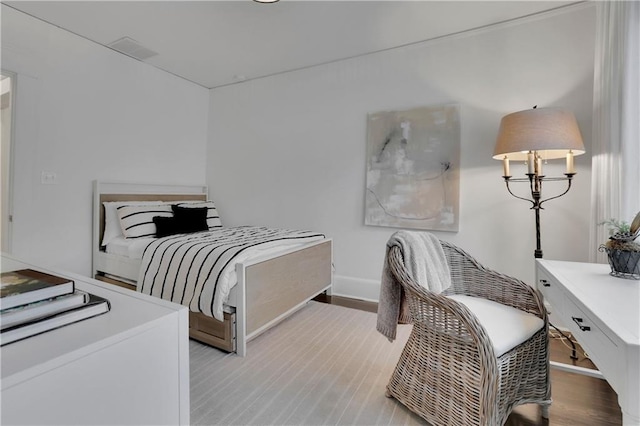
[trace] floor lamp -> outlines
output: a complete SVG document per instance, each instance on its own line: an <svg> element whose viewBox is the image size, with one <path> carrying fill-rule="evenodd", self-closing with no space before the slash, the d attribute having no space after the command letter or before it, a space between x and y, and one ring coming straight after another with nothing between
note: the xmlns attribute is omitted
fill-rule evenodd
<svg viewBox="0 0 640 426"><path fill-rule="evenodd" d="M574 156L585 153L583 141L575 117L571 112L557 108L535 108L508 114L502 118L494 152L493 158L503 162L503 176L508 192L515 197L532 203L531 209L535 211L536 231L536 248L534 252L535 258L543 258L543 253L541 248L540 231L540 213L543 203L552 199L558 198L567 193L571 187L572 180L576 173L574 163ZM566 158L566 170L564 176L548 177L543 174L542 165L544 161L560 158ZM564 192L545 199L542 198L542 183L550 181L567 181L567 186ZM512 177L510 173L510 161L525 161L527 165L526 177L518 178ZM513 193L510 183L526 183L530 184L530 197L521 197Z"/></svg>

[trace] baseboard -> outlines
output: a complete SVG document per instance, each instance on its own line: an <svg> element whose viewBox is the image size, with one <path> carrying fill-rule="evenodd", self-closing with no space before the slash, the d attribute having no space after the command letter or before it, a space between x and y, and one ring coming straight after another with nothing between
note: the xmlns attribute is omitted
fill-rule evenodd
<svg viewBox="0 0 640 426"><path fill-rule="evenodd" d="M365 311L375 313L377 313L378 307L378 302L368 301L340 296L322 294L315 297L313 300L324 303Z"/></svg>
<svg viewBox="0 0 640 426"><path fill-rule="evenodd" d="M331 294L337 296L377 303L379 301L380 281L376 280L352 277L338 275L334 275Z"/></svg>

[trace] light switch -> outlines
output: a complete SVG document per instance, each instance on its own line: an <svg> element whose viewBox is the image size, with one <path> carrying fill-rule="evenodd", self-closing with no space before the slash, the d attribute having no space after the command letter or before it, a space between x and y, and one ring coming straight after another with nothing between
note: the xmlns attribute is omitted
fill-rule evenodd
<svg viewBox="0 0 640 426"><path fill-rule="evenodd" d="M44 184L57 184L57 174L54 172L50 172L42 171L41 176L41 183Z"/></svg>

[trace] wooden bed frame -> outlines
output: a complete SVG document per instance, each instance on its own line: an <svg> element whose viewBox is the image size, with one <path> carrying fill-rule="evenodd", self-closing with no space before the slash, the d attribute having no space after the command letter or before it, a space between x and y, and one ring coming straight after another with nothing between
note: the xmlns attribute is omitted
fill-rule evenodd
<svg viewBox="0 0 640 426"><path fill-rule="evenodd" d="M224 350L245 356L247 342L262 333L305 305L310 300L324 292L329 293L332 285L332 240L326 239L305 244L304 246L286 250L275 255L257 258L237 265L236 270L238 282L232 289L226 305L231 307L232 313L224 312L224 323L200 313L190 312L189 333L191 338ZM94 181L93 274L95 278L104 282L135 290L140 261L106 253L101 245L105 221L104 201L161 201L208 200L207 186L138 184L121 182L106 182Z"/></svg>

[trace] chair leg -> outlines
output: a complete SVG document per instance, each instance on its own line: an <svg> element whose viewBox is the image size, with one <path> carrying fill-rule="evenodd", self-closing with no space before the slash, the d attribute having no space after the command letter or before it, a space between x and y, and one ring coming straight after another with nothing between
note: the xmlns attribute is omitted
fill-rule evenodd
<svg viewBox="0 0 640 426"><path fill-rule="evenodd" d="M540 404L541 410L541 414L542 418L547 419L549 419L549 414L551 403L552 402L547 402L549 403L544 403Z"/></svg>

